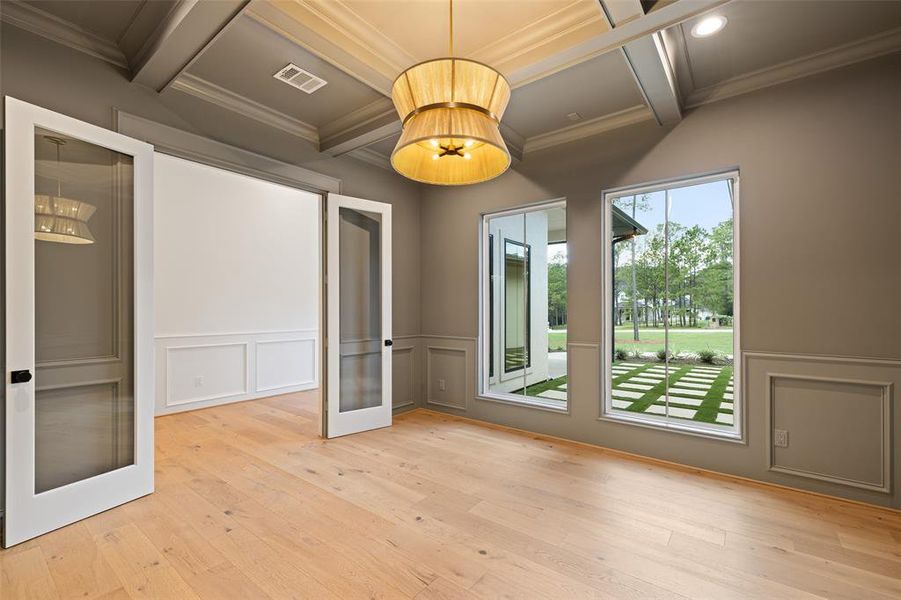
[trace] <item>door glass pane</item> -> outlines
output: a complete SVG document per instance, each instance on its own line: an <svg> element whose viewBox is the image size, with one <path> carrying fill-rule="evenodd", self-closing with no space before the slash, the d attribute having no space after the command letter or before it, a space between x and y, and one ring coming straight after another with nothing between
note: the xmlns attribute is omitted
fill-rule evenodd
<svg viewBox="0 0 901 600"><path fill-rule="evenodd" d="M339 328L340 382L339 413L382 406L382 372L381 239L381 215L342 207L339 211Z"/></svg>
<svg viewBox="0 0 901 600"><path fill-rule="evenodd" d="M35 128L35 160L35 489L38 493L134 464L134 402L132 302L133 158L75 138Z"/></svg>

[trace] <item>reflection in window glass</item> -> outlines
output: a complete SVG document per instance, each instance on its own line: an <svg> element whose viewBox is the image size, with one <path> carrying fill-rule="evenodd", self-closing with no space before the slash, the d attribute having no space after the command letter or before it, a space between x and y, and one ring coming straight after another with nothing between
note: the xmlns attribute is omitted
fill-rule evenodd
<svg viewBox="0 0 901 600"><path fill-rule="evenodd" d="M607 235L610 245L612 270L609 321L611 330L607 412L673 423L693 424L704 428L727 431L735 429L734 342L734 269L733 226L734 194L733 180L726 178L640 194L622 195L612 198Z"/></svg>
<svg viewBox="0 0 901 600"><path fill-rule="evenodd" d="M482 320L484 329L483 350L484 354L482 394L553 408L564 409L567 401L566 344L566 208L562 202L522 211L485 216L483 248L485 253L483 266L486 303Z"/></svg>
<svg viewBox="0 0 901 600"><path fill-rule="evenodd" d="M505 240L504 271L504 295L505 299L504 316L504 369L507 374L530 366L530 321L528 317L531 282L530 273L530 246L510 240Z"/></svg>

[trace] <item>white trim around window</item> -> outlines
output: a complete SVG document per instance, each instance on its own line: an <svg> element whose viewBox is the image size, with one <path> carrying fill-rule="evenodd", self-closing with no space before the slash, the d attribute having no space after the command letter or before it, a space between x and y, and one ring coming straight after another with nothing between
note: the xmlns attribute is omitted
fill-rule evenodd
<svg viewBox="0 0 901 600"><path fill-rule="evenodd" d="M600 420L609 421L746 444L746 414L742 383L743 379L740 338L740 186L738 169L728 170L611 189L602 193L602 220L601 224L603 257L603 301L601 359L601 377ZM613 339L614 324L613 305L613 234L610 225L612 214L611 207L614 199L700 185L718 181L731 181L733 216L733 416L733 425L729 427L640 412L633 413L614 409L612 403L612 369L613 365L612 348L608 347Z"/></svg>

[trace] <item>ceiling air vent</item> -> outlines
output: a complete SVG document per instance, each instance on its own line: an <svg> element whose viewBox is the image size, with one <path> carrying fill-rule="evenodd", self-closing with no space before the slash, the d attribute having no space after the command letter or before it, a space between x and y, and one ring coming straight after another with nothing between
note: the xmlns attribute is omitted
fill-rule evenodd
<svg viewBox="0 0 901 600"><path fill-rule="evenodd" d="M273 77L290 85L297 88L306 93L310 94L327 84L325 80L303 69L292 63L290 63L273 75Z"/></svg>

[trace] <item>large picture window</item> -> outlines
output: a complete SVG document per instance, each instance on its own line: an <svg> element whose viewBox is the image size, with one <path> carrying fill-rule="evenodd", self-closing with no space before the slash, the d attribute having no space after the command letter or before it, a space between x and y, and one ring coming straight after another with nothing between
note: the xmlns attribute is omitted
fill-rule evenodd
<svg viewBox="0 0 901 600"><path fill-rule="evenodd" d="M740 406L738 394L738 318L737 257L738 173L728 173L618 190L604 194L604 244L607 279L606 292L604 363L605 383L602 413L604 417L712 435L740 437Z"/></svg>
<svg viewBox="0 0 901 600"><path fill-rule="evenodd" d="M520 403L564 411L567 407L566 313L566 209L563 200L484 216L482 228L482 287L480 397Z"/></svg>

